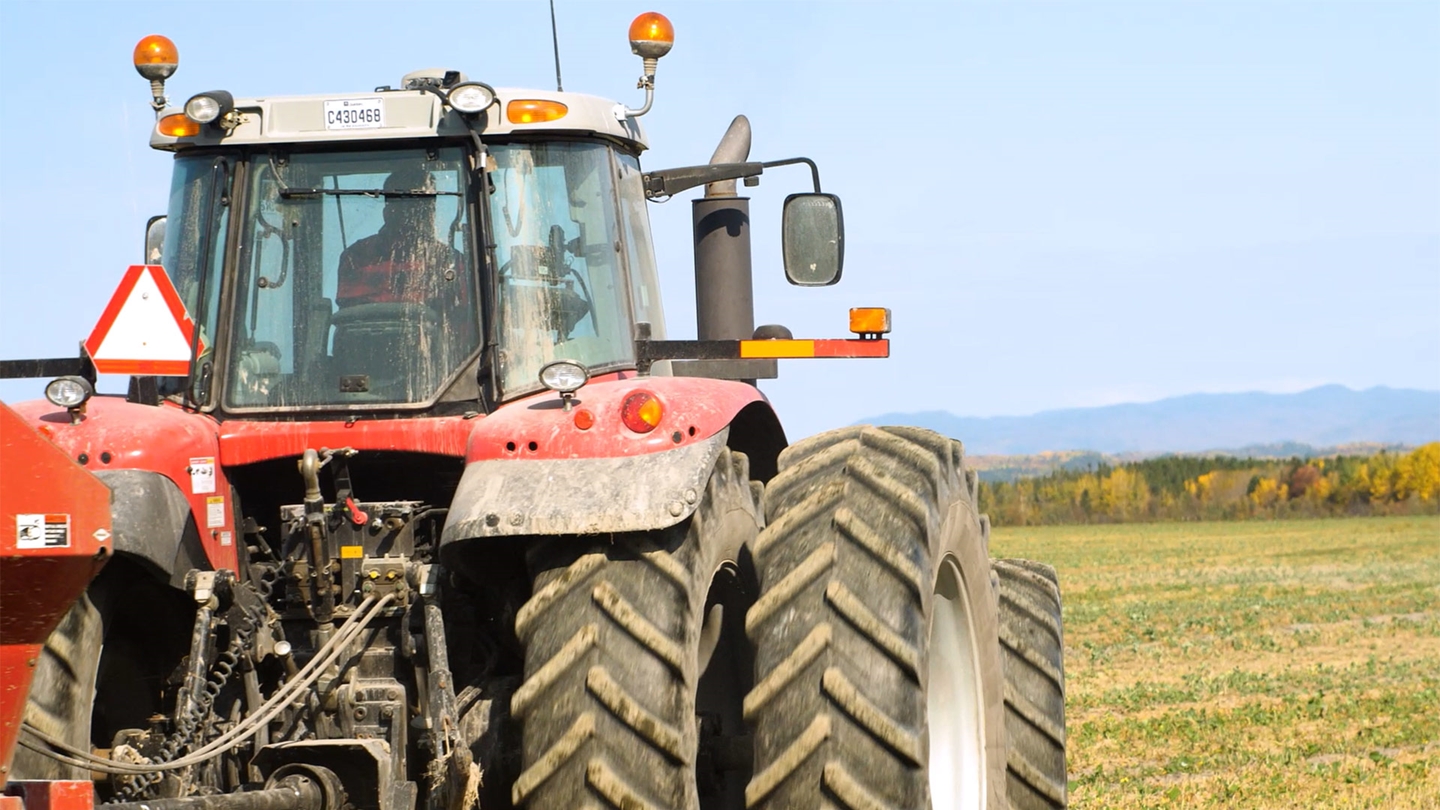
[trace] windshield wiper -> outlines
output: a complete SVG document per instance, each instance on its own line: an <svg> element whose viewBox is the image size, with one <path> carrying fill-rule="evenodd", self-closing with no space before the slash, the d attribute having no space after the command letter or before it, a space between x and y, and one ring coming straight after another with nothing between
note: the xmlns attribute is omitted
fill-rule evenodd
<svg viewBox="0 0 1440 810"><path fill-rule="evenodd" d="M377 198L422 198L444 196L461 196L461 192L431 191L418 189L406 190L362 189L336 189L291 187L279 189L279 196L283 199L328 195L333 196L361 196Z"/></svg>

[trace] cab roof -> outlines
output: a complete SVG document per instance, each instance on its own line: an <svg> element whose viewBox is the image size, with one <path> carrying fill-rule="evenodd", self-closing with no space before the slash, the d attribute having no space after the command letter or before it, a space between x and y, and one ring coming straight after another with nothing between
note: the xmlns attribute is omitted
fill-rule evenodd
<svg viewBox="0 0 1440 810"><path fill-rule="evenodd" d="M161 133L160 120L167 116L184 114L180 107L167 107L151 132L151 148L168 151L181 151L191 147L238 145L338 143L442 137L469 137L462 115L445 105L437 93L421 89L378 88L373 92L236 99L234 106L240 123L230 132L215 124L200 125L197 135L177 137ZM648 148L643 130L636 118L623 115L623 105L609 99L578 93L509 88L496 88L497 101L474 118L483 137L533 134L603 136L622 142L638 152ZM512 101L538 101L563 103L566 113L556 120L531 123L513 123L505 112ZM367 121L340 126L327 115L327 105L331 112L343 106L371 110Z"/></svg>

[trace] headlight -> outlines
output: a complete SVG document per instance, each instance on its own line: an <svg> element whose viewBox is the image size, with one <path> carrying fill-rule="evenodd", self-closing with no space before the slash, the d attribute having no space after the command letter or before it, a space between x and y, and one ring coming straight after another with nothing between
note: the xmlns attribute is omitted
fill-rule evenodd
<svg viewBox="0 0 1440 810"><path fill-rule="evenodd" d="M588 382L588 372L585 367L572 361L564 360L559 360L549 363L540 370L540 380L545 387L564 395L572 394Z"/></svg>
<svg viewBox="0 0 1440 810"><path fill-rule="evenodd" d="M475 82L468 82L457 85L450 89L447 98L451 107L460 113L469 114L479 113L493 104L496 98L494 90L486 84Z"/></svg>
<svg viewBox="0 0 1440 810"><path fill-rule="evenodd" d="M94 389L88 380L77 376L63 376L49 382L45 389L46 399L57 406L69 409L81 406L94 394Z"/></svg>
<svg viewBox="0 0 1440 810"><path fill-rule="evenodd" d="M194 121L204 124L216 121L233 109L233 97L228 91L211 91L193 96L185 104L184 111L187 117Z"/></svg>

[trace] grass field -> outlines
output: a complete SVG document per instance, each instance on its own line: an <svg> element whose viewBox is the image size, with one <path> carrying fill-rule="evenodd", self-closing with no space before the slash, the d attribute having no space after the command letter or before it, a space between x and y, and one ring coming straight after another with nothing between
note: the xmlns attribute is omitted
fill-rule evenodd
<svg viewBox="0 0 1440 810"><path fill-rule="evenodd" d="M1202 807L1328 808L1440 808L1440 517L1018 528L994 530L991 554L1047 560L1059 571L1064 601L1071 806L1077 808Z"/></svg>

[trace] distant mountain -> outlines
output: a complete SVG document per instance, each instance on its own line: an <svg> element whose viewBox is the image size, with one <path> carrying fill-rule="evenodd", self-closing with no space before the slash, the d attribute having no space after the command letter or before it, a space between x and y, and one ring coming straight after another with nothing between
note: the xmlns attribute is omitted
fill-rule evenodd
<svg viewBox="0 0 1440 810"><path fill-rule="evenodd" d="M957 416L946 412L887 413L860 422L868 424L893 424L926 427L963 441L970 455L1025 455L1051 451L1080 450L1111 454L1193 453L1225 448L1295 444L1326 447L1356 443L1417 445L1440 439L1440 392L1380 387L1357 391L1338 385L1328 385L1293 394L1248 393L1187 395L1146 403L1047 411L1027 416L978 418ZM1253 455L1272 455L1258 447Z"/></svg>

